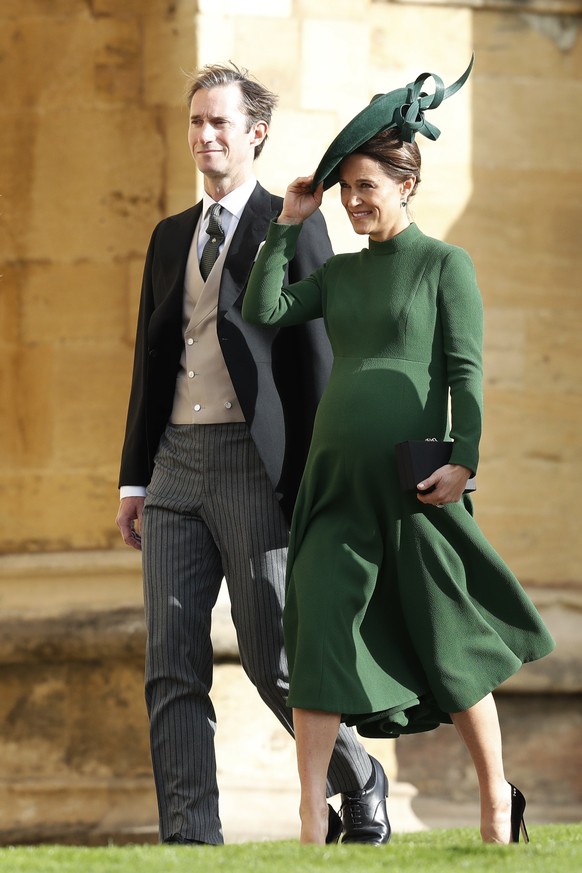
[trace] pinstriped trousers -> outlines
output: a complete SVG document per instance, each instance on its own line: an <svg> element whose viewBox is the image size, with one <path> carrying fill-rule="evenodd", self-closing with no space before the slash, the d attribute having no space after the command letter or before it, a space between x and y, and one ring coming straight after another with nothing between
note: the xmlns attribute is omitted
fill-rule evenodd
<svg viewBox="0 0 582 873"><path fill-rule="evenodd" d="M242 666L263 699L289 733L293 732L291 714L285 703L288 690L287 663L283 647L282 616L288 527L245 423L197 425L168 425L159 447L145 503L142 527L142 546L147 643L145 680L152 760L159 811L161 841L175 834L214 845L224 842L219 815L214 740L216 717L209 694L212 682L213 655L210 637L211 615L224 576L229 592ZM329 769L328 796L362 788L371 774L371 760L351 730L342 725Z"/></svg>

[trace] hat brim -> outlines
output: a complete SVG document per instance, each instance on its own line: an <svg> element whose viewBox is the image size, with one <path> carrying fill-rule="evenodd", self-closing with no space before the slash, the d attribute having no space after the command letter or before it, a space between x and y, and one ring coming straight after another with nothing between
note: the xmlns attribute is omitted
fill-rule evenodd
<svg viewBox="0 0 582 873"><path fill-rule="evenodd" d="M449 87L445 88L439 76L429 73L422 73L413 83L385 94L378 95L345 126L332 142L324 154L314 174L312 185L313 190L322 182L325 190L339 182L340 165L343 159L354 152L375 135L390 128L398 127L404 140L412 142L416 133L420 133L431 139L436 140L440 134L439 130L425 119L424 113L427 109L436 108L442 101L456 92L466 81L473 67L474 57L473 53L470 63L460 78ZM436 85L435 93L429 96L420 90L422 85L429 78L434 78Z"/></svg>
<svg viewBox="0 0 582 873"><path fill-rule="evenodd" d="M339 166L342 160L374 136L384 130L396 126L394 115L406 101L407 90L403 88L377 97L351 120L336 137L326 151L315 172L313 183L315 187L324 181L324 190L339 182Z"/></svg>

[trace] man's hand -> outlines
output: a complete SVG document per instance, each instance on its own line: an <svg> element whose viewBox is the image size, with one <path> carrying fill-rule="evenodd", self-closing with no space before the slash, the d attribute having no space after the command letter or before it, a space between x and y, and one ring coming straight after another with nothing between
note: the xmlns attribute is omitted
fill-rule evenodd
<svg viewBox="0 0 582 873"><path fill-rule="evenodd" d="M121 499L118 513L116 519L116 523L119 528L123 539L126 544L134 549L141 550L141 523L145 497L134 496Z"/></svg>

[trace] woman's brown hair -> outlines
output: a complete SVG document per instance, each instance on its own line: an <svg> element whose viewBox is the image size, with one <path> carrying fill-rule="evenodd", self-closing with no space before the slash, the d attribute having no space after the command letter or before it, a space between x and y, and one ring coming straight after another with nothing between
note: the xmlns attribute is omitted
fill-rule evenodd
<svg viewBox="0 0 582 873"><path fill-rule="evenodd" d="M403 182L412 177L416 180L409 197L414 195L421 180L421 155L417 144L403 141L397 128L390 128L377 134L355 150L352 154L359 154L370 158L378 163L387 176L396 182Z"/></svg>

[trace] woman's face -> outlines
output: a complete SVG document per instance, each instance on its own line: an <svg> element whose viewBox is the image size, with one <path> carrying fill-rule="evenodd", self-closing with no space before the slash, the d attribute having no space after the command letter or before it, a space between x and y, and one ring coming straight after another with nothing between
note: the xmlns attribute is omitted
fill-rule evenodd
<svg viewBox="0 0 582 873"><path fill-rule="evenodd" d="M407 198L414 184L414 179L403 182L396 182L387 176L378 162L366 156L354 154L344 159L341 165L340 174L341 201L348 214L351 223L356 233L369 235L371 239L378 241L386 240L400 232L410 224L405 208L400 203Z"/></svg>

